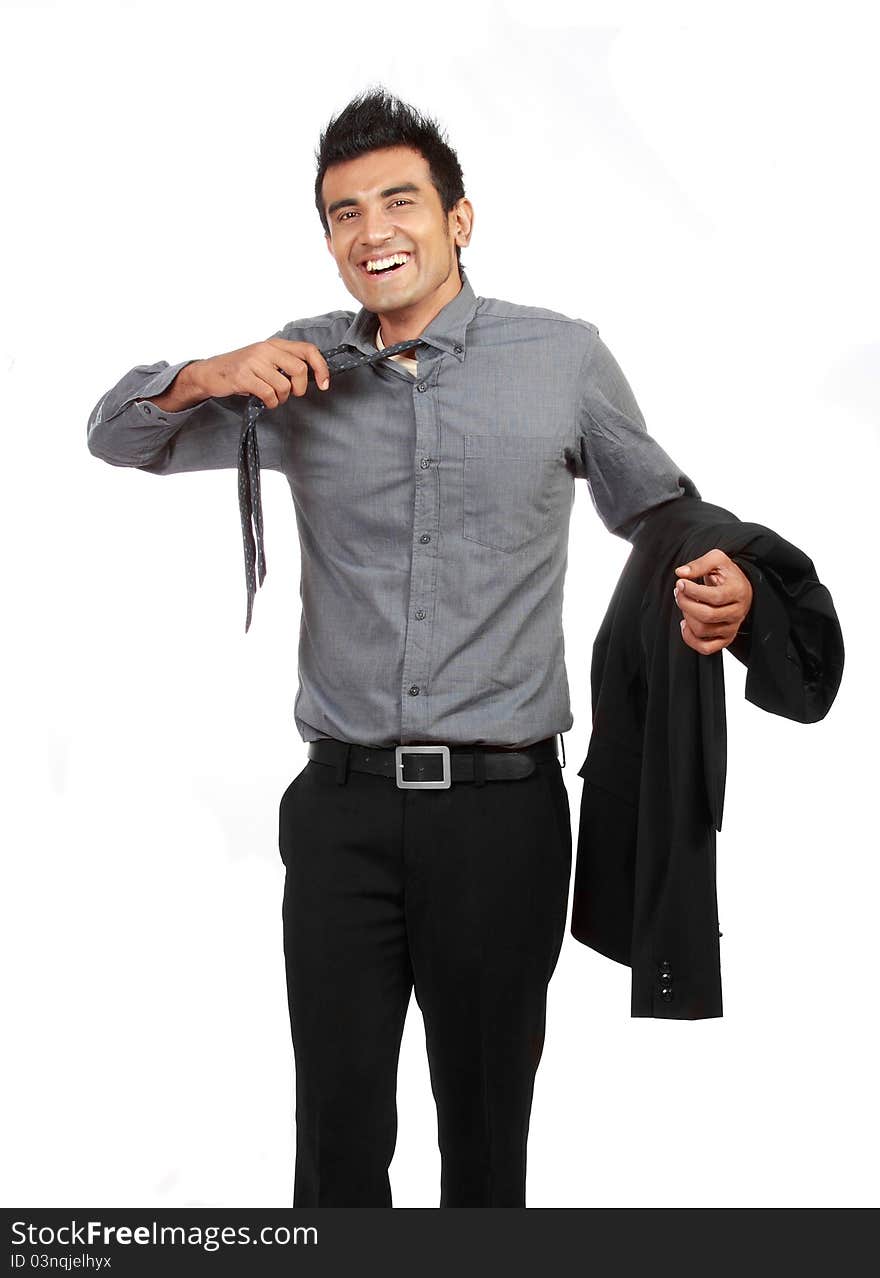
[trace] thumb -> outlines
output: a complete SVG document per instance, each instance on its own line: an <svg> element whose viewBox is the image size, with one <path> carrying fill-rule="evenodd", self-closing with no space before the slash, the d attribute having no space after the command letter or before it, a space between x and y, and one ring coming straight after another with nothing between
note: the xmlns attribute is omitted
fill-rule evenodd
<svg viewBox="0 0 880 1278"><path fill-rule="evenodd" d="M677 567L673 570L687 578L695 579L716 569L720 569L723 565L723 552L713 550L695 559Z"/></svg>

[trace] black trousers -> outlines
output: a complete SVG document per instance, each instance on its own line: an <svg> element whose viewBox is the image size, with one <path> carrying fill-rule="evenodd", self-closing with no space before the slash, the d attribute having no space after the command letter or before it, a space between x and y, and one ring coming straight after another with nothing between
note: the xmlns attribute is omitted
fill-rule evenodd
<svg viewBox="0 0 880 1278"><path fill-rule="evenodd" d="M293 1207L391 1207L389 1169L397 1134L396 1080L400 1042L412 988L423 1016L441 1159L440 1207L525 1207L526 1149L534 1082L544 1043L547 986L556 965L565 931L572 853L569 803L559 761L541 761L527 778L454 783L446 790L399 789L393 779L351 770L340 785L335 768L311 759L284 792L279 811L279 849L286 868L282 916L290 1020L296 1072L296 1156Z"/></svg>

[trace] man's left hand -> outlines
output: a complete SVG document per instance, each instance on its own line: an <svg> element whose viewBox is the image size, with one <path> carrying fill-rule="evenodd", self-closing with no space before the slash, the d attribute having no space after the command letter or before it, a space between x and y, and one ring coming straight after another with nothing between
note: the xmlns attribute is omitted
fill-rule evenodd
<svg viewBox="0 0 880 1278"><path fill-rule="evenodd" d="M753 589L747 575L721 550L713 549L697 559L674 569L679 578L674 589L676 601L682 613L681 633L685 643L699 653L706 655L727 647L733 640L748 614L752 605ZM700 584L697 578L705 577L706 584Z"/></svg>

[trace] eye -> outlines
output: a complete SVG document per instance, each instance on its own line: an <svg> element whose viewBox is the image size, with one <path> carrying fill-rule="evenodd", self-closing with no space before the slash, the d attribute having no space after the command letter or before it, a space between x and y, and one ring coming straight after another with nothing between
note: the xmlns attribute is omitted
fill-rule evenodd
<svg viewBox="0 0 880 1278"><path fill-rule="evenodd" d="M341 222L348 219L350 215L354 215L358 210L349 209L340 214L336 222ZM400 197L392 201L391 200L391 205L400 204L412 204L413 201Z"/></svg>

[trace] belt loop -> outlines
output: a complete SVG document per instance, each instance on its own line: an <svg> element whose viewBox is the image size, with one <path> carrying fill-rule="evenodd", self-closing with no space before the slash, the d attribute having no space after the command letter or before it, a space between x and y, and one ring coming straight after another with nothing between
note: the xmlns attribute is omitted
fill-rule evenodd
<svg viewBox="0 0 880 1278"><path fill-rule="evenodd" d="M476 749L473 752L473 773L475 786L485 786L485 755L483 751Z"/></svg>
<svg viewBox="0 0 880 1278"><path fill-rule="evenodd" d="M351 747L350 743L344 743L344 749L341 756L336 765L336 785L343 785L347 783L349 759L350 755Z"/></svg>

